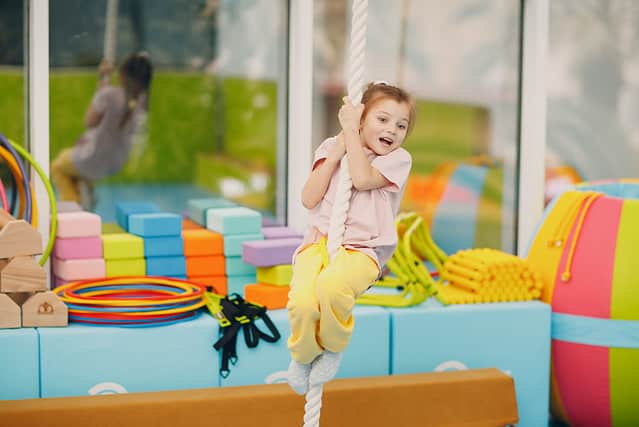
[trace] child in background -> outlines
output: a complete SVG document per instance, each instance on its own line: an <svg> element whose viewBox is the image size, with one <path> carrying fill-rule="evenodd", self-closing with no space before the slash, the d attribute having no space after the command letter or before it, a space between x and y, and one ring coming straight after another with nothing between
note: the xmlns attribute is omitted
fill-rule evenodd
<svg viewBox="0 0 639 427"><path fill-rule="evenodd" d="M305 394L310 387L320 384L335 375L342 353L348 345L354 325L352 312L356 299L372 285L380 274L382 266L390 259L398 240L394 223L412 163L411 155L401 147L414 124L415 108L409 95L403 90L383 82L370 83L362 96L362 104L352 105L346 97L339 113L339 120L342 130L336 137L328 138L316 149L311 173L303 188L302 203L310 212L309 226L303 244L296 250L288 306L291 333L288 344L292 359L288 372L288 384L299 394ZM353 186L342 245L334 260L329 263L326 241L331 213L339 180L340 162L344 153L348 153L348 164Z"/></svg>
<svg viewBox="0 0 639 427"><path fill-rule="evenodd" d="M102 61L99 70L100 77L97 91L85 115L86 130L80 137L74 147L62 150L51 165L51 178L58 191L60 200L81 202L80 186L84 182L91 188L93 181L117 173L127 161L136 132L148 108L148 97L152 74L152 64L147 53L134 53L125 58L119 69L119 86L110 86L112 66L108 61Z"/></svg>

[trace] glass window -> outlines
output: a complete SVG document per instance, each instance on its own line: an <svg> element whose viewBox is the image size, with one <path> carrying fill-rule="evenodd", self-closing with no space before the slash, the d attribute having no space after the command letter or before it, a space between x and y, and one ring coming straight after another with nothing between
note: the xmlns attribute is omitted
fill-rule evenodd
<svg viewBox="0 0 639 427"><path fill-rule="evenodd" d="M0 93L2 93L2 101L0 105L0 133L17 142L24 144L26 123L25 117L26 99L26 69L25 64L26 42L24 34L24 29L26 13L23 0L5 0L0 3Z"/></svg>
<svg viewBox="0 0 639 427"><path fill-rule="evenodd" d="M384 80L402 87L412 94L417 104L417 124L404 146L413 156L413 166L402 205L404 211L416 211L425 218L438 245L448 253L471 247L491 247L509 251L515 251L515 220L517 193L517 182L520 33L521 3L508 0L400 1L395 8L380 0L369 0L368 7L365 77L367 81ZM345 62L350 35L350 2L323 0L316 2L314 72L313 146L317 147L325 138L338 132L337 112L346 90Z"/></svg>
<svg viewBox="0 0 639 427"><path fill-rule="evenodd" d="M75 178L72 187L58 185L58 193L61 198L80 197L85 205L93 207L107 223L114 220L117 201L153 201L166 211L183 212L190 198L220 196L259 210L272 222L284 222L284 212L280 210L285 192L275 192L285 179L285 136L280 129L285 120L286 77L287 2L264 0L221 1L159 0L133 0L107 1L59 0L50 4L50 43L51 145L52 175L71 167ZM119 68L131 54L142 52L152 65L153 75L148 92L133 84L126 90ZM136 121L118 121L108 137L99 136L96 126L111 113L118 115L122 108L131 110L130 116ZM114 91L100 91L99 64L113 53L114 73L106 80ZM100 138L111 147L106 151L91 145ZM100 152L99 158L93 158L93 152Z"/></svg>
<svg viewBox="0 0 639 427"><path fill-rule="evenodd" d="M632 0L596 0L585 3L577 0L562 0L550 2L548 69L546 76L548 91L547 132L546 191L547 200L572 183L582 180L588 181L612 178L630 178L639 176L639 129L636 122L639 112L639 3Z"/></svg>
<svg viewBox="0 0 639 427"><path fill-rule="evenodd" d="M0 105L0 133L9 139L24 146L26 145L27 125L26 115L27 97L26 83L27 79L26 54L27 44L25 34L26 9L24 0L8 0L0 2L0 91L2 98ZM4 155L0 157L0 205L5 209L18 218L28 218L24 209L25 205L19 185L16 180L17 176L12 173L8 163Z"/></svg>

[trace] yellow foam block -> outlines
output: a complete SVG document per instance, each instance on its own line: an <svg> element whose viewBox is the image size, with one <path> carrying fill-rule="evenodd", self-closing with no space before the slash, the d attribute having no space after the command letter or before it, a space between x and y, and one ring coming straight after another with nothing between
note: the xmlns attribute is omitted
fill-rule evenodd
<svg viewBox="0 0 639 427"><path fill-rule="evenodd" d="M269 267L256 267L256 278L259 283L282 286L289 286L292 276L292 265L288 264L284 265L280 265Z"/></svg>
<svg viewBox="0 0 639 427"><path fill-rule="evenodd" d="M144 242L141 237L126 233L115 233L113 234L104 234L101 236L103 244L103 256L105 260L140 258L144 258Z"/></svg>
<svg viewBox="0 0 639 427"><path fill-rule="evenodd" d="M106 260L106 277L137 276L144 276L146 273L146 263L144 258L135 258L131 259L116 259Z"/></svg>

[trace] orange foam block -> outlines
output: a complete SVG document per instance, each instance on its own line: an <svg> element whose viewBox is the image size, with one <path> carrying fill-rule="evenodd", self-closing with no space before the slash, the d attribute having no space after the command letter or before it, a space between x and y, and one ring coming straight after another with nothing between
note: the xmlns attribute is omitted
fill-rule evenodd
<svg viewBox="0 0 639 427"><path fill-rule="evenodd" d="M268 309L277 309L286 308L290 286L280 286L257 283L258 284L251 284L244 287L244 298L248 301L263 305Z"/></svg>
<svg viewBox="0 0 639 427"><path fill-rule="evenodd" d="M183 218L182 227L183 230L202 229L204 229L204 227L191 220L187 218Z"/></svg>
<svg viewBox="0 0 639 427"><path fill-rule="evenodd" d="M186 257L186 273L187 277L196 276L220 276L225 275L226 270L225 267L225 258L221 255L215 255L211 256L204 256Z"/></svg>
<svg viewBox="0 0 639 427"><path fill-rule="evenodd" d="M223 276L189 276L188 280L192 282L207 286L213 286L215 293L222 295L226 295L228 293L228 289L227 280L226 276L222 275Z"/></svg>
<svg viewBox="0 0 639 427"><path fill-rule="evenodd" d="M222 255L224 242L223 235L203 228L197 229L187 229L182 231L182 237L184 244L184 257L210 255Z"/></svg>

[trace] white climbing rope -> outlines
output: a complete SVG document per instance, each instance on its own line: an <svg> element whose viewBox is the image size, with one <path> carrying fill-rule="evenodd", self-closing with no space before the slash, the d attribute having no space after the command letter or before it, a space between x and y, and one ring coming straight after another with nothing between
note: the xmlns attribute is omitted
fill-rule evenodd
<svg viewBox="0 0 639 427"><path fill-rule="evenodd" d="M118 0L108 0L107 5L105 21L105 30L103 54L103 58L109 61L113 64L115 62L117 39L118 4Z"/></svg>
<svg viewBox="0 0 639 427"><path fill-rule="evenodd" d="M360 103L364 84L365 50L367 23L368 0L353 0L349 60L348 98L353 105ZM352 183L348 167L347 155L344 155L340 163L340 172L336 194L329 225L327 247L331 261L335 256L343 242L346 220L350 202ZM306 396L304 427L318 427L322 402L323 384L311 386Z"/></svg>

